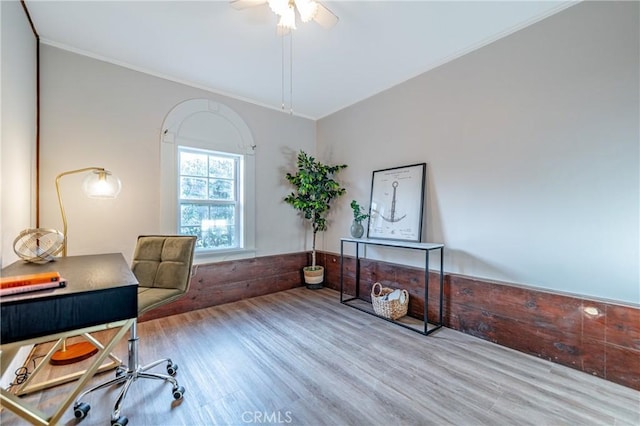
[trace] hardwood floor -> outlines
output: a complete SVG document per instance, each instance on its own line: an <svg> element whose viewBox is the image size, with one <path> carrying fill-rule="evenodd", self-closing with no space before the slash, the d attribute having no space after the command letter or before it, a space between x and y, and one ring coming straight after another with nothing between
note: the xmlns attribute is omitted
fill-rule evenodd
<svg viewBox="0 0 640 426"><path fill-rule="evenodd" d="M181 402L172 401L170 385L155 381L141 380L134 384L122 410L132 425L234 425L259 424L335 425L640 425L640 392L448 329L442 329L427 337L340 304L338 292L327 289L316 291L297 288L286 291L150 321L139 324L141 362L146 363L169 354L179 365L178 379L187 391ZM84 399L93 407L80 425L108 425L116 390L102 390ZM64 393L66 385L25 397L44 411ZM5 426L25 423L4 409L0 421ZM71 407L63 419L63 424L76 425ZM115 353L126 360L126 342L122 342ZM97 382L113 376L112 371L93 378Z"/></svg>

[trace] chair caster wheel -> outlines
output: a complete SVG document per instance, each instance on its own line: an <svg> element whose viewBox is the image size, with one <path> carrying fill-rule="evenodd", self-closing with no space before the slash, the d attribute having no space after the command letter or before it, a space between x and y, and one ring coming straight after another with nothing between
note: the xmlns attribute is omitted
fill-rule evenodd
<svg viewBox="0 0 640 426"><path fill-rule="evenodd" d="M170 376L175 376L177 373L178 365L173 363L169 363L166 368L167 372Z"/></svg>
<svg viewBox="0 0 640 426"><path fill-rule="evenodd" d="M111 422L111 426L126 426L128 423L128 418L124 416L120 416L117 420L114 421L113 419Z"/></svg>
<svg viewBox="0 0 640 426"><path fill-rule="evenodd" d="M76 404L74 407L74 415L76 419L84 419L87 415L90 409L91 408L89 404L81 402L81 403Z"/></svg>
<svg viewBox="0 0 640 426"><path fill-rule="evenodd" d="M183 386L179 386L175 388L174 387L172 395L174 399L177 400L182 399L185 392L185 388Z"/></svg>

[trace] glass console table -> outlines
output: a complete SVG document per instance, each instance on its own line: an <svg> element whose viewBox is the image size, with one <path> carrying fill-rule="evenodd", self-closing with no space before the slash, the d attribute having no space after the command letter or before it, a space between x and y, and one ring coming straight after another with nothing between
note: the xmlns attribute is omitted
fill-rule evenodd
<svg viewBox="0 0 640 426"><path fill-rule="evenodd" d="M420 333L426 335L430 334L443 326L443 287L444 277L443 270L444 244L370 239L341 238L340 261L340 299L341 303ZM423 322L407 316L395 320L382 317L374 313L371 303L360 297L360 247L379 246L423 251L425 255L424 280L424 303ZM437 322L429 321L428 312L429 288L429 257L431 251L439 251L440 256L439 281L439 293ZM344 250L345 244L355 244L355 296L345 295L344 290Z"/></svg>

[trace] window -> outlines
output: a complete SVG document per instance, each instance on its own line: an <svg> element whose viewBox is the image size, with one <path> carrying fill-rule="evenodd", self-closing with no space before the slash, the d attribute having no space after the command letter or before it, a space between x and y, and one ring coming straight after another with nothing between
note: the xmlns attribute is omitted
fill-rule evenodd
<svg viewBox="0 0 640 426"><path fill-rule="evenodd" d="M195 259L197 263L253 257L255 252L255 145L249 128L239 115L225 105L206 99L191 99L178 104L168 114L163 122L160 143L161 170L160 179L160 231L164 233L188 234L197 236Z"/></svg>
<svg viewBox="0 0 640 426"><path fill-rule="evenodd" d="M240 187L239 174L242 156L212 151L200 150L179 146L179 189L178 193L179 217L179 233L198 236L196 248L210 250L242 248L242 239L240 235L242 219L242 211L240 201Z"/></svg>

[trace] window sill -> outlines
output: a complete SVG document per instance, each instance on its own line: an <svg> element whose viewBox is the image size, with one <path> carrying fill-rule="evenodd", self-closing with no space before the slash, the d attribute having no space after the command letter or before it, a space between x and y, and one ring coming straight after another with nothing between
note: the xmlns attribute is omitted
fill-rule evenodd
<svg viewBox="0 0 640 426"><path fill-rule="evenodd" d="M212 252L195 253L193 265L197 265L242 259L254 258L256 250L254 249L233 249L227 250Z"/></svg>

